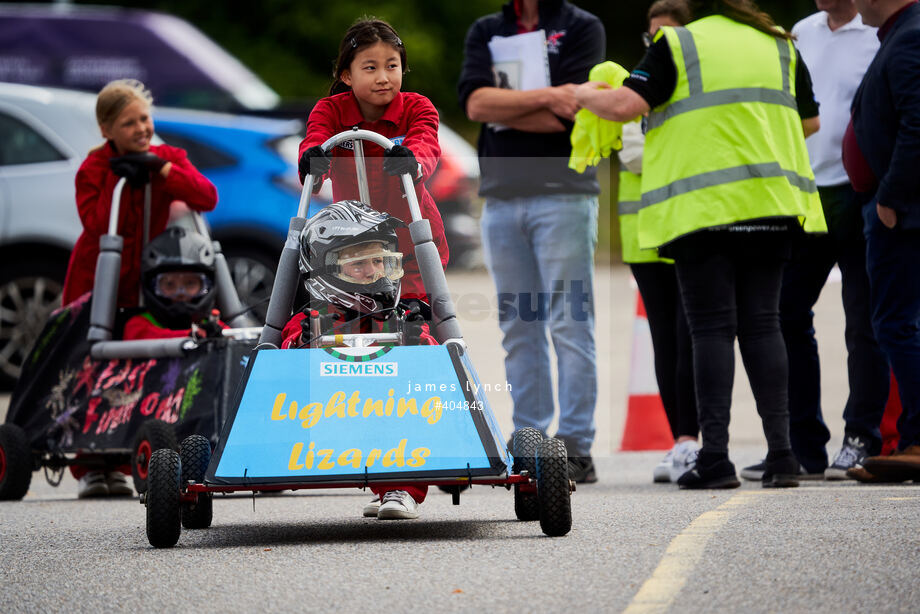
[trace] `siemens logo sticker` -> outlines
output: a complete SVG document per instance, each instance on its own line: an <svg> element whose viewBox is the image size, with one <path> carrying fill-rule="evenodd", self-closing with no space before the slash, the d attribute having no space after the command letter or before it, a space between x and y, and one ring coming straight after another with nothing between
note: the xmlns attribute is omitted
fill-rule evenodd
<svg viewBox="0 0 920 614"><path fill-rule="evenodd" d="M359 363L337 362L324 362L320 364L320 376L379 376L394 377L398 375L398 362L371 362Z"/></svg>

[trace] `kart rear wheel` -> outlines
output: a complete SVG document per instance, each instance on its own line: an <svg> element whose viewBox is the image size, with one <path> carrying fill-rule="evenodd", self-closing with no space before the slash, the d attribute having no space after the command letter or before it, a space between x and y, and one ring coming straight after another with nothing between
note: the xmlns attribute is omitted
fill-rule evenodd
<svg viewBox="0 0 920 614"><path fill-rule="evenodd" d="M32 459L26 434L19 426L12 424L1 424L0 429L0 500L19 500L23 498L29 489L32 475Z"/></svg>
<svg viewBox="0 0 920 614"><path fill-rule="evenodd" d="M543 439L543 435L538 429L527 427L515 431L512 437L512 454L514 461L512 469L513 473L519 474L526 470L531 477L536 476L536 454L537 448ZM523 521L533 521L539 519L539 503L538 496L531 492L521 492L521 484L514 484L514 504L516 517Z"/></svg>
<svg viewBox="0 0 920 614"><path fill-rule="evenodd" d="M571 492L568 471L567 451L564 442L553 437L542 441L537 448L536 461L537 494L539 501L539 518L542 531L548 536L562 536L569 532L572 524L571 507Z"/></svg>
<svg viewBox="0 0 920 614"><path fill-rule="evenodd" d="M154 452L159 449L165 448L178 452L179 447L173 427L162 420L152 419L143 423L136 436L133 444L131 459L132 473L135 489L139 494L147 491L149 475L148 464Z"/></svg>
<svg viewBox="0 0 920 614"><path fill-rule="evenodd" d="M202 483L210 461L211 453L210 443L205 437L196 434L185 438L180 445L180 456L182 471L182 484L186 485L190 481ZM198 493L195 503L182 502L181 507L182 525L187 529L198 529L207 528L211 525L213 510L212 493Z"/></svg>
<svg viewBox="0 0 920 614"><path fill-rule="evenodd" d="M148 489L146 493L146 531L149 543L156 548L172 547L176 544L181 533L181 510L180 506L181 496L181 461L178 453L170 449L159 449L154 451L149 462L149 476L147 482Z"/></svg>

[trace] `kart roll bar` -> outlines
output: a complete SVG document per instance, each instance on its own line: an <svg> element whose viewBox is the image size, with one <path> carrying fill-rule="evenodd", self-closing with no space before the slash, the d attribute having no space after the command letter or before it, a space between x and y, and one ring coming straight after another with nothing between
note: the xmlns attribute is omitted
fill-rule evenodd
<svg viewBox="0 0 920 614"><path fill-rule="evenodd" d="M198 346L198 342L190 337L183 338L119 341L112 340L116 312L123 246L123 239L118 233L118 224L122 194L127 180L121 177L113 190L107 234L100 236L100 252L97 260L91 301L90 322L87 339L91 344L90 355L95 359L147 358L180 357ZM218 242L212 241L214 247L217 291L217 303L222 312L239 314L244 311L233 283L226 260L222 253ZM144 217L145 244L147 239L151 202L151 188L149 183L145 186ZM192 212L196 230L202 235L210 239L206 226L198 213ZM234 326L248 326L252 321L246 315L238 315L229 322Z"/></svg>
<svg viewBox="0 0 920 614"><path fill-rule="evenodd" d="M453 302L449 295L446 280L438 251L433 241L429 220L422 217L412 177L408 172L400 176L413 222L408 225L424 287L431 301L433 335L441 344L451 339L463 340ZM297 216L291 219L288 234L280 257L260 343L280 348L283 328L291 316L300 273L298 264L299 254L299 236L306 223L306 216L310 203L314 179L312 175L307 175L304 180ZM394 145L390 140L375 132L355 128L335 135L321 145L325 152L346 141L354 141L355 163L361 201L371 206L364 162L362 140L368 140L389 151Z"/></svg>

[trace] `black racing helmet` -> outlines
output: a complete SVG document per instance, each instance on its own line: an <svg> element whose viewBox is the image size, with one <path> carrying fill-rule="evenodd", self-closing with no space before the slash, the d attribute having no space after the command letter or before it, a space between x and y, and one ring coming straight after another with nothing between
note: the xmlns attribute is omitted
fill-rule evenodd
<svg viewBox="0 0 920 614"><path fill-rule="evenodd" d="M149 242L143 253L141 267L141 279L145 305L159 323L167 328L178 329L188 328L192 323L208 317L216 299L214 288L215 270L215 255L211 241L200 234L178 227L168 227L165 231Z"/></svg>
<svg viewBox="0 0 920 614"><path fill-rule="evenodd" d="M378 212L367 205L357 201L339 201L325 207L308 220L300 235L300 251L299 264L306 288L312 297L320 301L362 313L381 312L395 307L400 297L400 280L403 275L402 254L398 252L396 228L404 226L402 221L385 213Z"/></svg>

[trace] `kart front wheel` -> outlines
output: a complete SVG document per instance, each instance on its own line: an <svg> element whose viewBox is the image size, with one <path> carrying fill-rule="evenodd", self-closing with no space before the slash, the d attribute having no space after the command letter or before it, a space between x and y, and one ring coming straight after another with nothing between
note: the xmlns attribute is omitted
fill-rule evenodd
<svg viewBox="0 0 920 614"><path fill-rule="evenodd" d="M543 435L538 429L527 427L515 431L512 437L512 454L514 461L512 469L513 473L520 474L525 470L532 479L536 476L536 454L537 448L543 439ZM521 484L514 484L514 504L516 517L523 521L533 521L539 519L539 502L537 494L530 492L523 492Z"/></svg>
<svg viewBox="0 0 920 614"><path fill-rule="evenodd" d="M539 518L542 531L548 536L562 536L569 532L572 524L571 505L571 491L568 470L567 451L563 441L551 437L542 441L537 448L536 461L537 495L539 502Z"/></svg>
<svg viewBox="0 0 920 614"><path fill-rule="evenodd" d="M26 434L19 426L12 424L1 424L0 429L0 500L19 500L23 498L29 489L32 475L32 459Z"/></svg>
<svg viewBox="0 0 920 614"><path fill-rule="evenodd" d="M210 443L205 437L196 434L185 438L180 445L180 456L182 471L182 483L184 487L190 481L202 483L210 461L211 453ZM181 513L182 525L187 529L202 529L211 526L213 511L212 493L198 493L196 502L181 502Z"/></svg>
<svg viewBox="0 0 920 614"><path fill-rule="evenodd" d="M156 548L172 547L176 544L181 533L181 461L178 453L168 448L154 451L148 465L149 471L146 496L146 531L149 543Z"/></svg>
<svg viewBox="0 0 920 614"><path fill-rule="evenodd" d="M143 423L137 433L133 444L131 459L132 473L135 489L139 494L147 491L149 474L148 465L153 453L159 449L165 448L178 452L178 444L173 427L162 420L152 419Z"/></svg>

